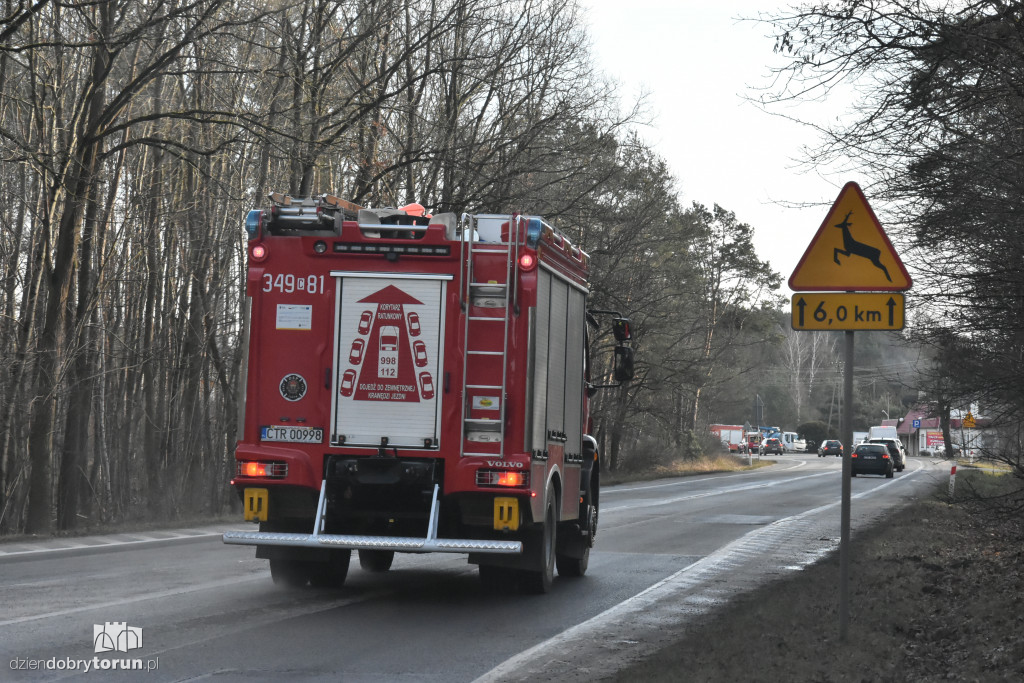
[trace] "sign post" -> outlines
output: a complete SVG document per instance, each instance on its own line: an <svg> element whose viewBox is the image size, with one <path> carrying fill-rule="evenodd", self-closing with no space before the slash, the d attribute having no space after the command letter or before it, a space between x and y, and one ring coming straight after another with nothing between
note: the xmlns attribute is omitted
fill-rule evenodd
<svg viewBox="0 0 1024 683"><path fill-rule="evenodd" d="M911 289L911 279L858 185L850 181L843 188L789 279L790 289L797 293L792 300L792 325L794 330L844 330L844 381L841 432L844 447L842 464L839 605L839 639L847 641L849 601L848 597L853 435L853 414L854 334L855 330L898 330L904 328L904 295L896 293Z"/></svg>

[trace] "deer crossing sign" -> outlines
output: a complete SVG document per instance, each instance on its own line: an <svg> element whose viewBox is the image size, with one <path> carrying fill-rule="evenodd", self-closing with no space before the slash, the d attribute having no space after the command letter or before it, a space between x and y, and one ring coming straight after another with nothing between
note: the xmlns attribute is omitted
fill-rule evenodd
<svg viewBox="0 0 1024 683"><path fill-rule="evenodd" d="M911 279L858 185L850 181L843 188L789 279L789 286L792 291L862 292L866 291L893 292L905 291L911 288Z"/></svg>

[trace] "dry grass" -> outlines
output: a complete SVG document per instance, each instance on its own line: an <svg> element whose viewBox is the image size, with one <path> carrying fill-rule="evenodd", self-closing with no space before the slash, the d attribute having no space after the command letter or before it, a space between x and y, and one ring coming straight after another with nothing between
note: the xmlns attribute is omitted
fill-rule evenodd
<svg viewBox="0 0 1024 683"><path fill-rule="evenodd" d="M614 472L602 472L601 479L602 486L638 481L643 481L662 478L699 475L750 470L772 465L773 461L754 456L749 465L746 457L722 453L698 458L678 459L668 463L655 465L649 468L634 470L625 469Z"/></svg>

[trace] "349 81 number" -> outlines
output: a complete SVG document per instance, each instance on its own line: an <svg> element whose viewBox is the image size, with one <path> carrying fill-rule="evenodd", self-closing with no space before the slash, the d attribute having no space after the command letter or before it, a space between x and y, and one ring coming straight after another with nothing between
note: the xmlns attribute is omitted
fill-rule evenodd
<svg viewBox="0 0 1024 683"><path fill-rule="evenodd" d="M324 293L324 275L297 275L289 273L270 274L266 272L263 276L263 284L262 291L267 292L276 291L282 293L291 293L302 292L312 294Z"/></svg>

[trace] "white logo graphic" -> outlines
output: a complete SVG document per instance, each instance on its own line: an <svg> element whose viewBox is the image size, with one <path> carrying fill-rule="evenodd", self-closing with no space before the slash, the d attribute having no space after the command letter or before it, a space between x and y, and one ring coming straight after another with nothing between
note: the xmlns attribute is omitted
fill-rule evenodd
<svg viewBox="0 0 1024 683"><path fill-rule="evenodd" d="M142 647L143 643L142 627L133 627L127 626L126 622L107 622L102 625L94 624L94 652L98 653L115 651L124 652Z"/></svg>

